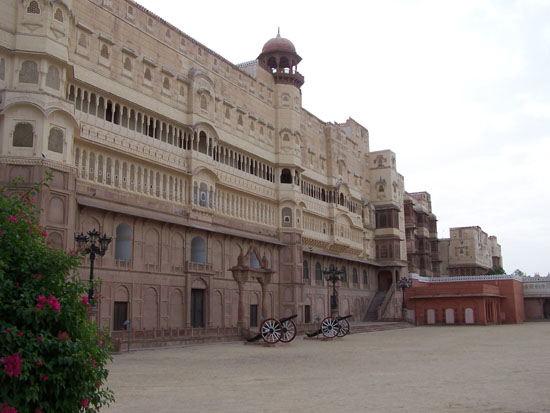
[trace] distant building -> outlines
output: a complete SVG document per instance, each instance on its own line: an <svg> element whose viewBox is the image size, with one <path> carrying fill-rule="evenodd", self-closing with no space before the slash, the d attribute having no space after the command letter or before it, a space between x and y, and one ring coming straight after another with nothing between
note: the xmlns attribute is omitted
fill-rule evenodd
<svg viewBox="0 0 550 413"><path fill-rule="evenodd" d="M423 277L413 274L413 286L406 292L408 315L408 319L418 325L433 324L499 324L520 323L524 321L526 317L527 299L524 305L524 285L522 277L510 275L492 275L441 277ZM544 299L530 299L529 304L530 315L541 317Z"/></svg>
<svg viewBox="0 0 550 413"><path fill-rule="evenodd" d="M444 238L439 240L439 256L441 260L441 275L457 276L464 275L478 275L487 274L488 271L499 266L502 267L503 260L501 254L501 248L495 236L490 237L478 226L472 226L468 227L458 227L450 229L450 238Z"/></svg>
<svg viewBox="0 0 550 413"><path fill-rule="evenodd" d="M436 216L432 213L431 198L430 194L426 192L408 193L406 191L404 198L404 205L406 236L408 268L410 273L416 273L422 276L437 277L440 275L440 261L438 248L437 227L437 221Z"/></svg>

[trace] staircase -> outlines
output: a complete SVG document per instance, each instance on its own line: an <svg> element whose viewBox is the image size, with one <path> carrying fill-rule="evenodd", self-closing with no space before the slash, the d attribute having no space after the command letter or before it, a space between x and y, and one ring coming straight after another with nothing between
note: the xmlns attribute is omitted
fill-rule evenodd
<svg viewBox="0 0 550 413"><path fill-rule="evenodd" d="M362 321L366 322L371 321L378 321L378 310L380 306L384 300L386 296L387 291L377 291L368 308Z"/></svg>

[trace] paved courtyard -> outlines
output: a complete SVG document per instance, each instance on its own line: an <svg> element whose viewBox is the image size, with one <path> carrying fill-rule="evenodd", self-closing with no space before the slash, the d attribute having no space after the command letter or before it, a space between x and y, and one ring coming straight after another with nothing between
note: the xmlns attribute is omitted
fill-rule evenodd
<svg viewBox="0 0 550 413"><path fill-rule="evenodd" d="M462 326L424 327L358 334L327 342L297 338L290 344L270 348L239 343L205 345L171 349L140 351L116 355L110 369L109 386L115 391L116 403L104 411L113 412L387 412L550 412L550 322L497 326Z"/></svg>

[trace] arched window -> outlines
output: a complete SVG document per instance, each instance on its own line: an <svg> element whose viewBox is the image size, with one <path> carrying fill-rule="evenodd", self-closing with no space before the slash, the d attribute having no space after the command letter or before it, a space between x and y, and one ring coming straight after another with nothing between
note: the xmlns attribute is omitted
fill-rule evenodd
<svg viewBox="0 0 550 413"><path fill-rule="evenodd" d="M107 45L103 44L101 48L101 52L100 53L101 57L108 59L109 57L109 51Z"/></svg>
<svg viewBox="0 0 550 413"><path fill-rule="evenodd" d="M276 57L270 57L268 60L267 65L272 69L273 69L277 67L277 62L275 58Z"/></svg>
<svg viewBox="0 0 550 413"><path fill-rule="evenodd" d="M78 44L80 46L83 48L87 48L87 39L86 34L82 33L80 33Z"/></svg>
<svg viewBox="0 0 550 413"><path fill-rule="evenodd" d="M309 280L310 278L309 264L307 260L304 260L303 263L303 279L305 280Z"/></svg>
<svg viewBox="0 0 550 413"><path fill-rule="evenodd" d="M184 85L180 85L179 92L180 96L184 97L185 95L185 87Z"/></svg>
<svg viewBox="0 0 550 413"><path fill-rule="evenodd" d="M131 61L129 57L125 57L124 62L124 69L128 71L132 71L132 65Z"/></svg>
<svg viewBox="0 0 550 413"><path fill-rule="evenodd" d="M365 269L363 271L363 283L364 285L368 285L368 271L369 270Z"/></svg>
<svg viewBox="0 0 550 413"><path fill-rule="evenodd" d="M205 132L203 131L201 131L199 135L199 144L198 148L199 152L206 154L207 152L207 137Z"/></svg>
<svg viewBox="0 0 550 413"><path fill-rule="evenodd" d="M33 143L34 131L33 127L31 123L21 122L16 125L14 130L13 137L13 147L33 147Z"/></svg>
<svg viewBox="0 0 550 413"><path fill-rule="evenodd" d="M132 232L130 227L126 223L122 223L117 226L116 231L115 254L115 259L125 261L130 261L132 254Z"/></svg>
<svg viewBox="0 0 550 413"><path fill-rule="evenodd" d="M200 101L200 105L201 109L206 110L208 109L208 104L207 99L205 95L202 95Z"/></svg>
<svg viewBox="0 0 550 413"><path fill-rule="evenodd" d="M347 283L348 281L347 273L347 269L346 266L342 266L341 271L342 271L341 278L342 282Z"/></svg>
<svg viewBox="0 0 550 413"><path fill-rule="evenodd" d="M292 225L292 209L288 207L284 207L281 211L282 219L282 226L285 227L291 227Z"/></svg>
<svg viewBox="0 0 550 413"><path fill-rule="evenodd" d="M64 20L63 13L61 9L59 8L57 8L54 15L54 19L60 22L63 22Z"/></svg>
<svg viewBox="0 0 550 413"><path fill-rule="evenodd" d="M316 262L315 271L315 280L318 281L322 281L323 279L322 268L320 262Z"/></svg>
<svg viewBox="0 0 550 413"><path fill-rule="evenodd" d="M357 268L354 267L353 269L352 276L352 280L353 284L359 284L358 272Z"/></svg>
<svg viewBox="0 0 550 413"><path fill-rule="evenodd" d="M292 182L292 175L289 169L286 168L281 171L280 182L280 183L284 183L291 184Z"/></svg>
<svg viewBox="0 0 550 413"><path fill-rule="evenodd" d="M249 266L252 268L260 268L260 264L257 256L253 250L251 250L250 253Z"/></svg>
<svg viewBox="0 0 550 413"><path fill-rule="evenodd" d="M168 78L169 77L164 77L163 84L163 88L167 90L171 89L170 88L170 82Z"/></svg>
<svg viewBox="0 0 550 413"><path fill-rule="evenodd" d="M191 261L198 263L206 263L206 244L203 238L199 236L197 236L192 239L191 246Z"/></svg>
<svg viewBox="0 0 550 413"><path fill-rule="evenodd" d="M208 198L207 191L207 187L206 183L201 183L199 187L199 205L202 207L207 207L207 202Z"/></svg>
<svg viewBox="0 0 550 413"><path fill-rule="evenodd" d="M50 130L48 140L48 150L59 153L63 153L64 134L62 129L53 126Z"/></svg>
<svg viewBox="0 0 550 413"><path fill-rule="evenodd" d="M0 80L5 80L5 60L4 58L0 58Z"/></svg>
<svg viewBox="0 0 550 413"><path fill-rule="evenodd" d="M31 1L28 6L27 9L27 13L32 14L40 14L40 9L37 1Z"/></svg>
<svg viewBox="0 0 550 413"><path fill-rule="evenodd" d="M144 74L145 81L146 80L151 81L152 79L151 71L150 68L146 68Z"/></svg>
<svg viewBox="0 0 550 413"><path fill-rule="evenodd" d="M59 90L60 86L60 76L58 68L54 66L49 66L48 71L46 77L46 86L47 86L53 89Z"/></svg>
<svg viewBox="0 0 550 413"><path fill-rule="evenodd" d="M38 84L38 76L39 76L37 63L34 61L23 61L19 75L19 83L29 83Z"/></svg>
<svg viewBox="0 0 550 413"><path fill-rule="evenodd" d="M289 68L290 64L289 65L289 61L287 57L284 56L280 58L279 64L279 68Z"/></svg>

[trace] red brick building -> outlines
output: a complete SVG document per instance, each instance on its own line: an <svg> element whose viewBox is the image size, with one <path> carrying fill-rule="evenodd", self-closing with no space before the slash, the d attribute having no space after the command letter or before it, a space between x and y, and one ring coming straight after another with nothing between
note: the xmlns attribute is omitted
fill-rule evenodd
<svg viewBox="0 0 550 413"><path fill-rule="evenodd" d="M408 313L408 318L418 325L433 324L483 324L522 323L525 318L522 278L510 275L491 275L456 277L426 278L412 273L413 285L406 293Z"/></svg>

